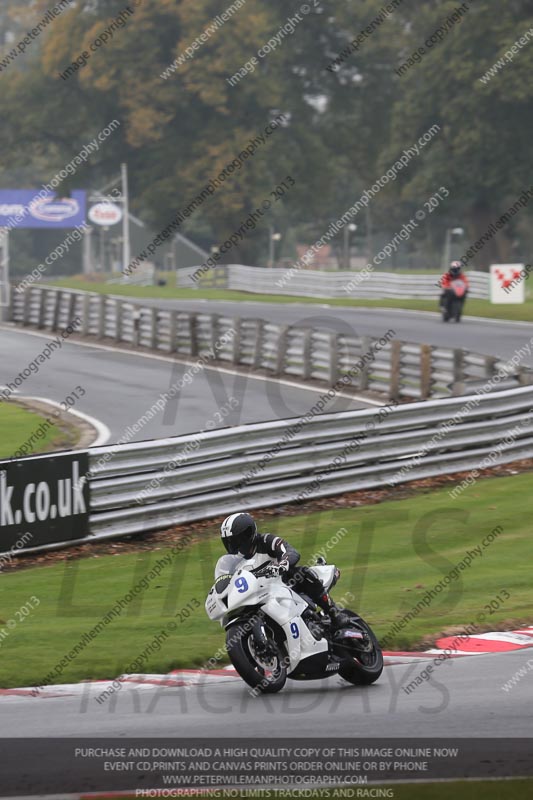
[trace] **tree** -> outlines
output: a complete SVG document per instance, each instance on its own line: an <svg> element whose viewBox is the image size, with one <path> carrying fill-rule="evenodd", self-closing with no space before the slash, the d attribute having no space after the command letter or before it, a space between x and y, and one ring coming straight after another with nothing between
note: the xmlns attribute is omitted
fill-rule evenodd
<svg viewBox="0 0 533 800"><path fill-rule="evenodd" d="M469 244L480 239L532 182L529 178L533 165L533 152L530 145L533 110L529 77L533 66L533 48L522 50L516 61L486 83L480 81L483 75L523 33L533 26L533 14L524 2L507 2L504 13L494 14L494 7L486 0L476 0L461 20L452 26L442 43L427 49L420 63L415 63L398 81L398 97L393 108L390 146L388 151L391 155L414 141L435 123L441 127L440 135L424 150L403 186L403 198L420 202L444 184L450 191L450 204L457 224L465 223ZM402 62L452 16L458 3L451 1L443 3L423 4L412 17L408 43L401 57ZM511 242L516 223L512 222L486 244L473 263L485 268L491 263L512 259Z"/></svg>
<svg viewBox="0 0 533 800"><path fill-rule="evenodd" d="M533 48L523 47L513 61L484 84L479 78L533 22L525 0L507 0L497 19L487 0L470 1L460 21L452 21L458 0L432 0L423 4L409 0L377 10L374 0L316 0L289 8L284 0L235 0L225 21L218 0L166 0L138 5L125 19L123 0L81 0L54 20L24 61L2 74L0 143L11 158L3 173L31 185L49 178L114 118L122 125L65 186L99 186L115 175L122 160L130 165L132 209L155 229L162 229L202 191L280 113L285 120L182 225L183 232L223 243L267 199L273 204L228 254L230 260L256 263L265 257L270 225L286 234L291 228L314 240L396 161L399 155L435 123L441 131L415 160L372 199L368 215L356 221L361 229L379 227L381 238L390 238L442 184L451 194L414 236L420 241L428 232L441 242L447 227L466 226L469 242L479 239L522 192L533 156L528 145L532 111L528 79L533 60ZM511 241L530 214L525 209L485 246L476 263L511 259ZM296 184L280 200L269 193L289 174ZM24 13L37 19L48 9L47 0L40 0ZM423 43L444 24L444 36L431 47ZM422 45L427 49L418 64L410 55ZM73 63L68 81L59 77ZM411 57L412 67L396 72Z"/></svg>

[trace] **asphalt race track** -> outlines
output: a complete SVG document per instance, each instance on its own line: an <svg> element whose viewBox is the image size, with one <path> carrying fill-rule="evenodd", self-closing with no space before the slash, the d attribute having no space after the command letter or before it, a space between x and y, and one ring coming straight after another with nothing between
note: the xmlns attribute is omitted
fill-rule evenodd
<svg viewBox="0 0 533 800"><path fill-rule="evenodd" d="M295 303L279 304L241 301L169 300L142 299L142 304L178 308L184 311L215 312L229 317L264 318L271 322L319 327L359 336L368 335L378 338L391 328L396 332L396 337L405 341L452 347L461 347L478 353L509 358L533 336L533 324L491 320L489 324L485 319L465 316L460 324L443 324L439 314L398 309L360 308ZM532 353L523 359L523 363L533 366L533 346Z"/></svg>
<svg viewBox="0 0 533 800"><path fill-rule="evenodd" d="M531 745L530 680L522 680L506 693L501 685L529 660L531 648L521 651L459 658L444 662L434 682L425 682L409 695L402 688L424 669L421 663L387 666L379 682L367 688L352 687L337 677L322 682L300 683L290 681L279 695L252 697L243 681L232 677L192 687L138 686L124 688L116 698L98 706L95 699L105 686L105 682L87 685L88 690L72 696L24 697L11 695L0 697L0 712L3 729L10 734L2 761L2 785L13 794L37 794L59 785L64 792L70 785L96 789L104 778L106 788L132 788L133 776L103 773L101 762L72 758L71 749L80 744L95 747L99 741L108 746L126 745L129 738L143 744L155 739L189 742L203 738L221 746L228 744L228 733L245 744L260 737L278 745L292 740L299 746L306 737L322 745L336 737L355 742L402 740L407 748L418 739L426 746L448 739L456 746L466 739L459 774L472 775L532 774ZM486 757L483 740L496 739L496 756ZM70 757L68 767L65 763L65 748ZM33 757L27 758L29 743ZM61 747L54 742L61 736Z"/></svg>
<svg viewBox="0 0 533 800"><path fill-rule="evenodd" d="M234 736L297 737L371 736L376 737L523 737L532 735L531 682L527 676L506 693L501 686L531 658L532 649L528 648L512 652L470 656L447 660L435 669L431 678L407 694L401 687L410 683L430 661L386 666L380 680L369 687L353 687L337 676L323 681L299 682L289 680L283 690L275 695L252 697L246 684L237 677L222 677L189 687L140 685L128 686L100 706L94 698L108 686L105 680L71 696L39 697L7 695L0 698L0 716L3 728L13 737L76 736L99 737L172 736L225 737L230 730Z"/></svg>
<svg viewBox="0 0 533 800"><path fill-rule="evenodd" d="M21 778L31 791L16 790L12 793L38 794L46 779L62 768L58 755L54 763L53 737L134 738L193 737L225 739L229 730L234 737L301 738L367 737L436 738L499 737L503 740L533 736L530 675L507 692L501 688L531 657L532 649L449 659L409 695L402 689L424 670L424 662L387 665L379 682L369 687L352 687L337 676L325 681L302 683L290 681L279 695L253 697L240 678L221 676L190 686L128 685L100 706L95 699L108 682L67 687L36 697L8 693L0 695L0 718L17 756L2 759L3 784L16 787ZM117 350L90 342L66 342L36 374L32 374L19 388L19 393L60 401L79 385L87 392L75 407L109 426L112 441L119 438L126 427L137 421L161 394L186 371L187 365L174 362L167 357ZM468 320L460 326L443 326L438 317L420 313L385 310L323 308L315 306L209 302L209 310L233 316L265 316L272 321L300 323L378 337L392 326L400 339L467 348L508 358L531 337L533 326ZM183 391L178 403L147 424L137 439L165 437L200 430L232 395L243 401L219 426L299 415L309 409L323 391L206 368ZM13 380L42 350L52 335L3 326L0 341L1 385ZM27 759L27 738L42 737L47 767L43 772L43 759ZM161 305L207 310L202 301L156 301ZM365 407L365 403L339 397L329 410ZM507 743L506 764L511 764L512 741ZM75 770L69 777L76 782ZM531 356L523 362L533 364Z"/></svg>
<svg viewBox="0 0 533 800"><path fill-rule="evenodd" d="M186 371L188 365L173 362L169 357L115 350L88 341L81 344L66 341L37 374L33 374L19 387L18 394L48 398L60 403L78 384L86 389L86 395L76 404L75 409L91 416L109 428L111 441L118 440L127 427L139 420L161 394ZM357 335L381 336L391 327L402 340L451 347L462 347L475 352L509 358L529 341L533 333L533 324L516 323L465 318L460 325L443 325L438 314L389 309L346 308L292 303L278 305L255 302L228 302L224 301L143 299L142 304L176 308L189 311L214 312L230 317L263 318L273 322L311 326ZM167 437L202 430L211 419L216 427L298 416L310 409L323 390L255 376L235 375L229 366L222 369L210 368L197 375L193 383L183 389L178 400L167 404L165 411L146 424L133 440ZM11 382L28 363L34 359L53 335L3 326L0 340L1 386ZM327 407L329 412L368 407L365 401L339 397ZM242 402L221 422L215 418L216 413L232 395ZM533 366L533 346L531 354L523 357L522 364Z"/></svg>
<svg viewBox="0 0 533 800"><path fill-rule="evenodd" d="M83 412L104 423L111 431L110 441L117 441L128 426L139 420L163 392L178 380L188 368L187 364L172 361L169 357L123 351L118 352L108 347L86 342L80 344L66 341L60 350L55 350L47 362L19 386L18 395L43 397L60 402L79 385L87 392L75 405L75 410ZM192 382L185 386L176 399L168 402L164 410L146 424L133 440L160 438L200 431L212 420L215 428L301 415L309 410L323 393L323 389L307 388L261 377L232 374L229 366L221 369L210 368L198 373ZM17 328L2 327L0 339L0 385L11 383L27 365L44 349L47 341L54 339L54 334L39 334ZM328 412L369 407L370 404L345 397L338 397L328 405ZM233 396L241 402L221 420L216 413Z"/></svg>

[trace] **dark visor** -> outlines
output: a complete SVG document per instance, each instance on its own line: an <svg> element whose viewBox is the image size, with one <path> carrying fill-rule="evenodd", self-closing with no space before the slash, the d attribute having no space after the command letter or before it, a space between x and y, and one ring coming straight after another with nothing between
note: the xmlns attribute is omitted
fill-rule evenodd
<svg viewBox="0 0 533 800"><path fill-rule="evenodd" d="M252 550L252 543L249 536L245 534L240 534L235 536L227 537L223 539L225 546L229 554L235 555L239 553L246 556L251 554Z"/></svg>

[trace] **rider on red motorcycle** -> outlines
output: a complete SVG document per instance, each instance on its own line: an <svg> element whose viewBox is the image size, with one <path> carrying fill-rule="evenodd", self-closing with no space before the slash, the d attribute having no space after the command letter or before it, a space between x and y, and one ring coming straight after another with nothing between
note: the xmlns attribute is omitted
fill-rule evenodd
<svg viewBox="0 0 533 800"><path fill-rule="evenodd" d="M466 285L468 293L469 283L468 278L462 271L462 266L460 261L452 261L449 270L442 277L439 282L442 289L442 293L440 299L440 306L442 306L446 295L446 291L450 288L452 281L461 278Z"/></svg>

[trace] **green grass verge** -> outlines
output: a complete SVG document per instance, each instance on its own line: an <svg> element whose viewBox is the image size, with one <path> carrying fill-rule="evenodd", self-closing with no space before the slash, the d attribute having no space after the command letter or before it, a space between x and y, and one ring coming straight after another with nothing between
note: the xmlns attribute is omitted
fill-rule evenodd
<svg viewBox="0 0 533 800"><path fill-rule="evenodd" d="M431 784L410 784L390 785L389 788L393 789L395 800L449 800L451 796L456 800L502 800L502 798L509 798L509 800L527 800L533 796L533 779L518 779L510 781L499 780L483 781L455 781Z"/></svg>
<svg viewBox="0 0 533 800"><path fill-rule="evenodd" d="M437 288L435 300L379 299L375 300L340 298L334 299L276 295L268 295L218 289L188 289L171 286L157 287L146 287L119 285L93 282L77 278L66 278L50 284L67 288L141 298L188 299L224 300L229 301L257 301L267 303L300 303L350 307L393 308L420 311L437 312ZM528 299L523 305L493 305L487 300L469 299L465 309L467 316L474 316L515 321L533 322L533 299Z"/></svg>
<svg viewBox="0 0 533 800"><path fill-rule="evenodd" d="M431 492L402 500L355 508L335 509L295 517L277 516L259 520L260 529L287 537L302 553L304 564L344 526L349 533L336 536L338 543L328 551L329 560L337 564L343 575L333 594L339 600L350 590L355 598L346 604L358 610L383 638L394 621L399 620L473 548L498 524L505 530L486 550L396 636L390 644L402 649L450 626L469 623L504 589L511 597L486 618L489 628L503 621L531 619L532 598L530 567L533 555L531 473L507 478L485 479L463 493L459 501L451 501L446 491ZM169 550L159 545L148 551L90 557L3 574L0 586L0 686L37 685L108 612ZM222 551L215 524L196 542L189 544L159 575L71 661L64 664L54 683L114 677L127 669L161 630L168 632L169 623L176 627L136 672L164 672L169 669L202 665L225 643L220 626L206 619L204 598L212 582L214 564ZM7 625L33 595L39 600L38 606L13 628ZM175 614L190 604L197 607L183 622Z"/></svg>
<svg viewBox="0 0 533 800"><path fill-rule="evenodd" d="M0 403L0 458L6 459L12 457L25 443L27 444L33 433L40 429L42 437L37 439L29 445L27 454L50 451L66 444L65 434L57 426L53 425L46 429L39 428L46 420L38 414L10 403Z"/></svg>

